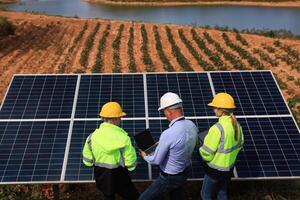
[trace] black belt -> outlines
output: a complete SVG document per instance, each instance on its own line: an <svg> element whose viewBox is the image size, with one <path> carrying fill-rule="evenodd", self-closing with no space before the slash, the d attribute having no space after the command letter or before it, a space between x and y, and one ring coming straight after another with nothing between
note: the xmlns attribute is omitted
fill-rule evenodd
<svg viewBox="0 0 300 200"><path fill-rule="evenodd" d="M172 176L178 176L182 175L186 173L186 171L187 167L185 170L176 174L170 174L166 173L161 170L160 169L160 174L165 177Z"/></svg>

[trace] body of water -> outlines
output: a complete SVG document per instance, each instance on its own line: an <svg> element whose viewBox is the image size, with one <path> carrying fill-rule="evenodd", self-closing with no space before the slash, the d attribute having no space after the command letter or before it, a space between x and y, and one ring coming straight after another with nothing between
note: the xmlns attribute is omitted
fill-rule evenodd
<svg viewBox="0 0 300 200"><path fill-rule="evenodd" d="M227 26L231 28L244 29L266 29L277 30L284 29L290 31L296 35L300 35L300 8L254 7L256 6L180 6L162 7L140 6L132 6L92 4L78 0L24 0L19 3L7 5L3 5L12 10L21 11L32 11L44 13L51 15L76 16L83 18L119 19L122 20L139 21L161 23L170 23L184 25L193 25L202 26L206 25L215 26Z"/></svg>

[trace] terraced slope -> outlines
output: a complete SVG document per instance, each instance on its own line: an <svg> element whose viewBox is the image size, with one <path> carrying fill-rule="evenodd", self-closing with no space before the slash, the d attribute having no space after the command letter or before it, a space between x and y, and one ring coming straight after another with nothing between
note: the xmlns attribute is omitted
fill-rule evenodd
<svg viewBox="0 0 300 200"><path fill-rule="evenodd" d="M260 36L195 28L187 26L161 25L156 24L101 20L88 20L54 17L1 11L0 16L6 16L16 27L15 35L0 39L0 100L2 100L12 75L16 73L59 73L132 72L157 71L188 71L219 70L246 70L271 69L277 77L286 99L293 98L295 112L300 113L299 99L300 89L300 40L280 40Z"/></svg>

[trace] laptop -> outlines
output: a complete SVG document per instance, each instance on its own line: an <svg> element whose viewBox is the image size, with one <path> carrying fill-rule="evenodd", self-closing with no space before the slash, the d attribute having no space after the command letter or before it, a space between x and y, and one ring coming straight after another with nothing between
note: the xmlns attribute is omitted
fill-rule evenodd
<svg viewBox="0 0 300 200"><path fill-rule="evenodd" d="M146 153L148 155L154 153L155 150L158 144L158 142L155 142L155 141L152 136L149 129L145 129L145 130L135 135L134 136L135 141L139 149L140 149Z"/></svg>

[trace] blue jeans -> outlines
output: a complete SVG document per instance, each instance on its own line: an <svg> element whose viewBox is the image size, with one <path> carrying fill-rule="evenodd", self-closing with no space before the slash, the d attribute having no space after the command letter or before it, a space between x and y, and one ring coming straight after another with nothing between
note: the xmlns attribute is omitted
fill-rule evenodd
<svg viewBox="0 0 300 200"><path fill-rule="evenodd" d="M170 193L170 199L173 200L182 200L187 199L187 197L183 187L186 180L188 178L189 170L185 169L186 172L182 174L178 175L170 176L163 176L161 173L159 176L141 195L138 200L152 200L163 199L163 194L166 193Z"/></svg>
<svg viewBox="0 0 300 200"><path fill-rule="evenodd" d="M202 200L211 200L216 196L218 200L226 200L228 199L227 194L228 185L230 181L230 178L226 176L216 179L212 178L206 174L205 174L202 186L201 193Z"/></svg>

